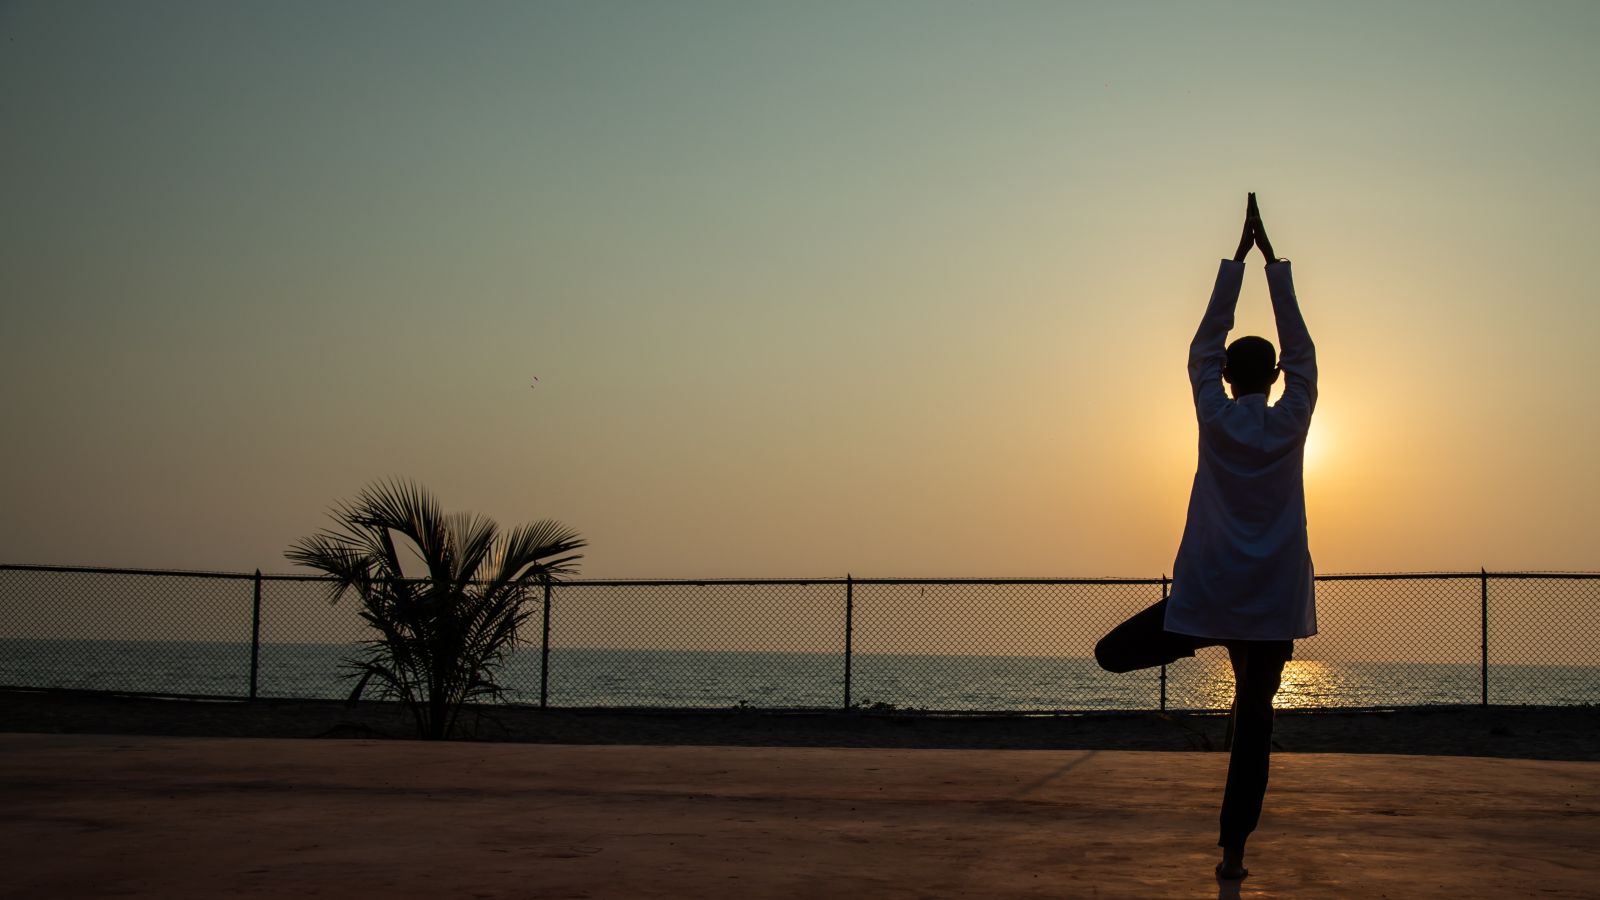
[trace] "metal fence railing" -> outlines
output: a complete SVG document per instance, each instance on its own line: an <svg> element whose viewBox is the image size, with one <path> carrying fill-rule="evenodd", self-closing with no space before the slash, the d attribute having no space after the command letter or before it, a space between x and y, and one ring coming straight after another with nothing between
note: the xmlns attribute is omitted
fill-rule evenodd
<svg viewBox="0 0 1600 900"><path fill-rule="evenodd" d="M849 578L637 581L572 580L529 594L537 609L500 676L510 702L557 707L601 707L924 710L948 713L1227 708L1233 682L1224 650L1212 648L1160 670L1112 676L1094 665L1092 647L1114 624L1166 595L1166 579L917 579ZM313 576L0 565L0 687L61 688L217 698L343 698L351 688L340 667L369 635L354 595L330 604L327 580ZM1600 573L1450 573L1318 576L1319 635L1296 643L1277 706L1333 709L1470 704L1571 705L1600 703Z"/></svg>

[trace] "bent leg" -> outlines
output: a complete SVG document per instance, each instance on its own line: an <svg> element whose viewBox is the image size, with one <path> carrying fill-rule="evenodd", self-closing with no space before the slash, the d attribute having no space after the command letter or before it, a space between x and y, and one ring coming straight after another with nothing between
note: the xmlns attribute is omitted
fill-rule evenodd
<svg viewBox="0 0 1600 900"><path fill-rule="evenodd" d="M1119 625L1098 642L1095 649L1095 658L1100 666L1110 672L1121 673L1168 664L1180 658L1193 656L1195 649L1208 643L1206 639L1164 631L1164 623L1167 601L1164 599L1133 616Z"/></svg>
<svg viewBox="0 0 1600 900"><path fill-rule="evenodd" d="M1258 823L1268 779L1274 714L1272 703L1280 685L1284 665L1292 656L1293 641L1251 641L1229 644L1229 652L1235 675L1235 704L1233 737L1221 816L1219 846L1240 851Z"/></svg>

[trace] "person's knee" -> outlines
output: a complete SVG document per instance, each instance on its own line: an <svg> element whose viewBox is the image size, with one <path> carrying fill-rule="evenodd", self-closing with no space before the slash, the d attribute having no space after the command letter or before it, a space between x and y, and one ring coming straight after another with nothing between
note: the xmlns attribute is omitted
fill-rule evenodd
<svg viewBox="0 0 1600 900"><path fill-rule="evenodd" d="M1116 646L1109 635L1097 643L1094 652L1096 662L1103 670L1117 674L1122 674L1132 671L1135 667L1129 664L1124 654L1118 652Z"/></svg>

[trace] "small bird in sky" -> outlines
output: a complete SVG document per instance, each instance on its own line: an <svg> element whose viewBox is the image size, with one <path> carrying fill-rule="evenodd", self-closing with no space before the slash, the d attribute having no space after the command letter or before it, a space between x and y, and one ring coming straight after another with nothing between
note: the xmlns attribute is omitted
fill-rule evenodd
<svg viewBox="0 0 1600 900"><path fill-rule="evenodd" d="M538 386L539 378L536 376L532 376L532 383L530 384L530 388L537 388Z"/></svg>

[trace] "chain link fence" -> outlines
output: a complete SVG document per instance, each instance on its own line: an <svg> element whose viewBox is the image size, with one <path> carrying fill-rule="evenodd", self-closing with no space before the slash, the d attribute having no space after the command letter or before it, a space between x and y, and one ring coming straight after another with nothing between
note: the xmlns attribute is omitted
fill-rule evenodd
<svg viewBox="0 0 1600 900"><path fill-rule="evenodd" d="M1097 710L1222 709L1232 704L1232 679L1225 650L1213 647L1163 669L1114 676L1097 668L1092 657L1094 643L1117 623L1166 595L1166 579L845 579L562 581L529 599L539 606L499 676L510 703L564 707L823 709L1032 713ZM320 577L0 565L0 687L93 690L211 698L345 698L352 687L342 667L371 635L353 594L331 603L330 582ZM1468 704L1569 705L1600 703L1600 573L1478 573L1320 575L1317 582L1320 634L1297 643L1277 700L1278 707L1335 709Z"/></svg>

